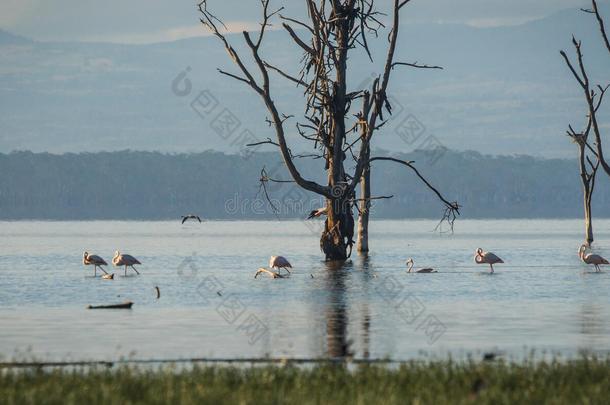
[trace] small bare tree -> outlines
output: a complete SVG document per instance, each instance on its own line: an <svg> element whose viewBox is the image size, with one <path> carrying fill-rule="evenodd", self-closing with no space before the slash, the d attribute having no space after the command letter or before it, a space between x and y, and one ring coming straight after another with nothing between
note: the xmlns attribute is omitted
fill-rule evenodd
<svg viewBox="0 0 610 405"><path fill-rule="evenodd" d="M584 214L585 222L585 244L590 247L594 241L592 219L591 203L594 190L597 171L600 163L595 152L588 143L588 138L591 127L591 120L590 119L587 127L582 133L576 133L570 125L568 135L578 147L579 151L579 169L583 191ZM594 155L595 164L589 155Z"/></svg>
<svg viewBox="0 0 610 405"><path fill-rule="evenodd" d="M351 253L354 231L353 207L357 207L356 188L369 171L371 162L375 160L389 160L401 163L414 170L413 163L391 158L370 158L372 134L385 124L384 113L391 114L391 107L386 94L392 70L400 65L418 68L431 68L417 63L398 62L394 60L398 36L401 9L411 0L393 0L390 15L391 26L388 36L388 47L382 74L373 81L368 89L348 89L348 54L356 49L362 50L372 60L367 38L385 27L382 21L384 15L376 9L374 0L304 0L308 17L305 21L281 15L282 8L271 11L269 0L261 0L262 16L261 26L256 37L245 31L241 34L251 54L251 63L246 63L221 31L224 26L221 20L208 10L208 0L203 0L199 5L202 23L221 41L239 72L233 73L218 69L221 73L247 85L262 99L270 116L267 121L275 130L276 139L262 142L278 147L292 180L271 179L265 175L261 176L262 185L268 181L291 181L301 188L326 198L327 216L319 245L328 260L345 260ZM270 73L276 74L303 89L304 107L303 119L296 122L296 130L301 137L311 142L316 152L313 157L324 159L327 182L322 184L303 178L295 164L295 157L287 143L285 124L294 116L281 114L273 98ZM299 73L290 73L264 59L261 50L266 31L274 18L279 18L283 27L303 56ZM458 203L449 203L446 208L454 215L458 212ZM350 156L356 165L350 173L346 168ZM368 196L359 199L366 205L373 197ZM362 100L361 108L354 107L358 99ZM293 27L300 27L299 33Z"/></svg>
<svg viewBox="0 0 610 405"><path fill-rule="evenodd" d="M603 151L601 128L597 114L603 101L606 92L610 86L591 85L588 72L585 66L582 48L582 43L573 36L572 42L576 53L577 63L573 63L565 51L559 51L572 74L582 89L585 97L587 108L587 127L581 132L576 132L570 125L567 134L578 145L579 151L579 168L583 192L585 223L585 243L590 246L594 241L592 222L591 201L595 186L595 177L600 164L606 173L610 177L610 168L605 159ZM610 54L610 44L606 33L604 21L599 10L596 0L592 0L592 9L585 9L581 11L595 15L605 47ZM593 130L593 147L589 142L589 135Z"/></svg>

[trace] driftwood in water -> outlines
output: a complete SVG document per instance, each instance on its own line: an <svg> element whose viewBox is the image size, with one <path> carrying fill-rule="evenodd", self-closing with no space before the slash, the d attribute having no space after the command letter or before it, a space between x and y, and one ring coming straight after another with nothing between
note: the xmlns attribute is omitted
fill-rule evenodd
<svg viewBox="0 0 610 405"><path fill-rule="evenodd" d="M87 306L87 309L131 309L133 302L129 301L126 302L121 304L105 305L101 305L95 306L91 305Z"/></svg>

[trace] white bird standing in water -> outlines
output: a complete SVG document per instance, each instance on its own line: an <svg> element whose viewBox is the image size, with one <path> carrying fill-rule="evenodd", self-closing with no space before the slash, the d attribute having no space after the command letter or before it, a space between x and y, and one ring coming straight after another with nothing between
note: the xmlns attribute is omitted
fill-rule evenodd
<svg viewBox="0 0 610 405"><path fill-rule="evenodd" d="M478 248L475 253L474 261L478 264L490 264L490 273L494 273L493 264L504 263L504 261L492 252L486 252L479 248Z"/></svg>
<svg viewBox="0 0 610 405"><path fill-rule="evenodd" d="M125 277L127 274L127 266L131 267L138 275L140 274L134 266L137 264L141 264L136 258L128 254L122 254L118 251L116 251L114 256L112 260L113 265L117 267L121 266L125 266Z"/></svg>
<svg viewBox="0 0 610 405"><path fill-rule="evenodd" d="M271 256L269 263L269 267L272 269L277 267L279 273L281 269L285 269L288 273L292 273L288 269L288 268L292 268L291 264L289 262L285 257L281 256Z"/></svg>
<svg viewBox="0 0 610 405"><path fill-rule="evenodd" d="M436 271L432 268L423 268L416 270L413 272L418 273L434 273L438 272ZM408 268L407 272L410 273L412 272L414 264L414 262L412 258L409 258L406 262L406 266L407 264Z"/></svg>
<svg viewBox="0 0 610 405"><path fill-rule="evenodd" d="M83 255L83 264L87 266L88 265L94 265L94 278L96 275L96 273L98 266L105 274L109 274L100 266L108 265L107 264L104 259L97 255L91 255L87 252L85 251Z"/></svg>
<svg viewBox="0 0 610 405"><path fill-rule="evenodd" d="M579 256L582 261L587 264L592 264L595 266L596 272L601 272L599 265L604 264L610 264L606 259L599 255L590 253L586 254L587 246L583 244L579 250Z"/></svg>

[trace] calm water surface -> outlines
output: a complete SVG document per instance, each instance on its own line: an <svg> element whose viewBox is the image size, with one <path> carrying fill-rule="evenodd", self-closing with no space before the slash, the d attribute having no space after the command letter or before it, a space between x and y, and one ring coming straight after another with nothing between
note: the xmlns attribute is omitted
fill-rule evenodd
<svg viewBox="0 0 610 405"><path fill-rule="evenodd" d="M577 250L582 237L581 221L462 221L457 224L454 235L433 233L434 221L378 221L371 223L371 255L366 261L356 256L342 267L334 268L321 261L316 223L296 221L187 223L171 222L0 222L0 354L4 359L113 360L127 356L144 359L204 357L320 357L352 355L356 357L406 359L427 353L436 356L457 356L489 350L502 350L510 357L524 356L530 349L572 355L583 349L603 353L610 352L610 271L595 275L577 259ZM140 276L123 277L118 268L113 282L92 277L93 269L81 265L84 249L110 260L116 249L135 255L142 263ZM285 255L295 267L289 279L252 278L257 268L266 265L271 254ZM495 252L505 260L494 275L486 274L487 268L473 264L473 251L479 246ZM598 253L610 256L610 221L596 221ZM435 266L437 274L406 274L404 262L411 255L418 266ZM117 303L127 300L135 302L132 310L87 310L86 305ZM155 285L161 289L161 299L156 299Z"/></svg>

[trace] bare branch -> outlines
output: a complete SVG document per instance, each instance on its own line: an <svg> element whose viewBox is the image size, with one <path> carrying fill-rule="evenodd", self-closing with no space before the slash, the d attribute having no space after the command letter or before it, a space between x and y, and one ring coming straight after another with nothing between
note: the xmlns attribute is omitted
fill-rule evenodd
<svg viewBox="0 0 610 405"><path fill-rule="evenodd" d="M411 169L417 176L430 190L434 192L437 196L445 205L449 212L459 215L459 211L460 205L456 202L450 202L433 186L429 182L419 171L413 164L413 161L409 161L401 160L396 158L388 157L374 157L369 159L370 163L374 161L390 161L401 164Z"/></svg>
<svg viewBox="0 0 610 405"><path fill-rule="evenodd" d="M604 157L602 143L601 131L596 114L600 106L607 88L598 87L600 90L600 96L597 103L595 101L595 92L590 89L589 79L587 73L581 48L581 42L576 40L573 36L572 41L578 60L578 66L581 73L578 73L564 51L560 52L566 63L583 90L588 109L589 126L593 131L595 138L596 155L600 163L606 174L610 175L610 167Z"/></svg>
<svg viewBox="0 0 610 405"><path fill-rule="evenodd" d="M313 35L315 35L315 33L312 27L311 27L305 23L298 20L292 18L286 17L285 16L280 14L280 18L283 20L288 21L301 26L305 28Z"/></svg>
<svg viewBox="0 0 610 405"><path fill-rule="evenodd" d="M604 43L608 51L609 53L610 51L610 42L608 36L606 32L604 21L598 8L596 0L592 0L592 10L583 10L595 14L600 30Z"/></svg>
<svg viewBox="0 0 610 405"><path fill-rule="evenodd" d="M234 74L225 71L221 69L217 69L218 72L222 74L232 78L236 80L241 81L249 85L253 84L249 81L249 80Z"/></svg>
<svg viewBox="0 0 610 405"><path fill-rule="evenodd" d="M349 200L355 202L366 201L376 200L385 199L390 199L394 197L393 195L388 195L390 196L380 196L364 198L352 199Z"/></svg>
<svg viewBox="0 0 610 405"><path fill-rule="evenodd" d="M296 43L305 51L312 55L316 55L315 54L314 50L301 40L292 28L288 24L284 23L283 22L283 26L290 35L295 42Z"/></svg>
<svg viewBox="0 0 610 405"><path fill-rule="evenodd" d="M266 62L264 62L265 66L270 69L278 73L285 78L295 83L300 86L306 87L309 85L308 84L301 80L284 72L284 71Z"/></svg>
<svg viewBox="0 0 610 405"><path fill-rule="evenodd" d="M443 70L444 68L443 67L434 65L418 64L418 62L409 63L405 62L395 62L391 64L392 69L396 66L402 65L403 66L407 66L415 68L424 69L438 69Z"/></svg>
<svg viewBox="0 0 610 405"><path fill-rule="evenodd" d="M562 50L563 51L560 51L561 56L563 57L567 65L571 71L573 75L578 82L583 88L587 86L586 85L584 81L579 75L576 71L566 53Z"/></svg>
<svg viewBox="0 0 610 405"><path fill-rule="evenodd" d="M266 139L268 140L252 143L246 144L246 146L250 147L265 144L269 144L280 147L278 143L273 141L269 138Z"/></svg>

